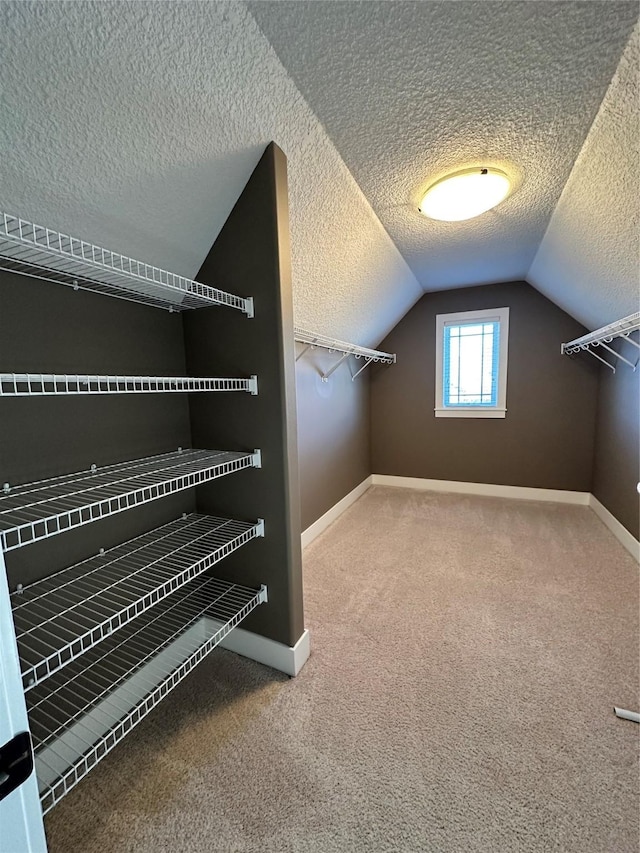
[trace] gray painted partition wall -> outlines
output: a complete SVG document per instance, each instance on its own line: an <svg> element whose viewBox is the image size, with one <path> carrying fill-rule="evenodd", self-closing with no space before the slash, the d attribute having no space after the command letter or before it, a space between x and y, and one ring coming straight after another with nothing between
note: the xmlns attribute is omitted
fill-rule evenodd
<svg viewBox="0 0 640 853"><path fill-rule="evenodd" d="M300 509L297 451L294 354L286 163L284 153L272 143L263 155L198 274L197 279L255 299L255 317L250 320L236 312L225 312L215 308L189 312L184 319L186 362L190 375L211 375L212 370L222 371L222 375L258 375L259 395L191 395L190 406L193 446L243 450L262 449L262 469L251 469L197 488L198 509L239 518L265 518L265 539L256 539L215 567L216 576L253 585L267 583L270 601L250 615L242 627L292 647L303 633Z"/></svg>

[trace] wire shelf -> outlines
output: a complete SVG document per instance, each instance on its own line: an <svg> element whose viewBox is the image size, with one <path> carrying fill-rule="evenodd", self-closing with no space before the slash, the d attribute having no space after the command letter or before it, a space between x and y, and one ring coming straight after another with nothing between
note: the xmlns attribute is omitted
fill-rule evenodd
<svg viewBox="0 0 640 853"><path fill-rule="evenodd" d="M4 373L0 375L0 396L86 395L105 394L242 391L257 395L257 377L243 378L162 377L154 376L137 376L77 374Z"/></svg>
<svg viewBox="0 0 640 853"><path fill-rule="evenodd" d="M562 353L570 352L575 348L579 349L585 345L593 344L603 341L610 341L617 337L629 335L633 331L640 329L640 312L637 312L622 319L593 331L579 338L567 343L562 344Z"/></svg>
<svg viewBox="0 0 640 853"><path fill-rule="evenodd" d="M0 500L0 546L6 552L112 515L251 466L260 467L260 451L250 453L206 450L179 450L174 452L99 468L92 466L91 470L44 480L12 488L5 483Z"/></svg>
<svg viewBox="0 0 640 853"><path fill-rule="evenodd" d="M199 577L139 617L27 694L30 726L34 741L36 769L43 811L47 812L106 755L243 619L256 607L267 600L266 586L256 590L211 578Z"/></svg>
<svg viewBox="0 0 640 853"><path fill-rule="evenodd" d="M174 311L221 305L237 309L253 317L253 298L243 298L116 253L82 240L4 213L0 213L0 268L45 280Z"/></svg>
<svg viewBox="0 0 640 853"><path fill-rule="evenodd" d="M364 365L351 376L353 381L371 362L378 363L391 364L396 363L396 355L363 347L326 336L306 331L296 327L294 331L294 337L296 341L305 345L304 350L299 354L298 359L309 349L322 348L334 353L341 353L342 357L330 368L322 374L322 381L326 382L340 365L352 355L357 359L364 359Z"/></svg>
<svg viewBox="0 0 640 853"><path fill-rule="evenodd" d="M583 351L587 352L604 364L615 373L616 367L600 355L595 351L598 347L607 352L618 360L624 362L635 371L638 364L637 352L640 348L640 343L629 336L634 332L640 329L640 312L637 312L615 322L595 330L577 339L561 345L561 353L571 355ZM630 361L619 352L608 346L616 338L622 338L635 348L636 362Z"/></svg>
<svg viewBox="0 0 640 853"><path fill-rule="evenodd" d="M252 523L195 514L190 514L12 593L11 598L23 683L26 691L43 681L204 571L255 537L265 535L263 522Z"/></svg>
<svg viewBox="0 0 640 853"><path fill-rule="evenodd" d="M294 335L296 341L306 344L311 347L318 347L327 349L333 352L340 352L349 355L353 355L357 358L366 358L376 362L391 364L396 362L396 355L363 347L326 336L308 332L299 328L295 328Z"/></svg>

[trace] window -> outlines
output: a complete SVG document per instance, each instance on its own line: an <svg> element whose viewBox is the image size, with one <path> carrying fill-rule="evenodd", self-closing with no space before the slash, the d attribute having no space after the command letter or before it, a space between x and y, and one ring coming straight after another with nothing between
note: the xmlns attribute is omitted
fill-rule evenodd
<svg viewBox="0 0 640 853"><path fill-rule="evenodd" d="M506 417L506 390L509 308L436 315L436 393L435 417L469 417L502 418Z"/></svg>

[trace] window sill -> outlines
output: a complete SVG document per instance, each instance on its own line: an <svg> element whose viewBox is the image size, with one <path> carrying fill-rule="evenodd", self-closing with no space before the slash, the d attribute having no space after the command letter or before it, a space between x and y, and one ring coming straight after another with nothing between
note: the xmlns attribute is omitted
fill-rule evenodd
<svg viewBox="0 0 640 853"><path fill-rule="evenodd" d="M468 407L470 408L459 408L453 409L435 408L435 417L462 418L506 418L506 408L490 408L485 409Z"/></svg>

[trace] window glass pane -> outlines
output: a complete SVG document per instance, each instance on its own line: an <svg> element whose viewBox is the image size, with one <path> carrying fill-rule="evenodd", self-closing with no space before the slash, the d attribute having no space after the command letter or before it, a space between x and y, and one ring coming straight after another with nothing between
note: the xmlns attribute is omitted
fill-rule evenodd
<svg viewBox="0 0 640 853"><path fill-rule="evenodd" d="M499 321L485 323L473 323L445 326L444 331L444 339L443 402L444 406L497 406L499 351Z"/></svg>
<svg viewBox="0 0 640 853"><path fill-rule="evenodd" d="M450 341L449 372L448 384L450 388L457 388L459 383L459 363L460 341L458 337L453 336Z"/></svg>
<svg viewBox="0 0 640 853"><path fill-rule="evenodd" d="M478 324L474 325L468 324L456 327L459 331L459 335L463 336L482 335L483 331L483 326Z"/></svg>

